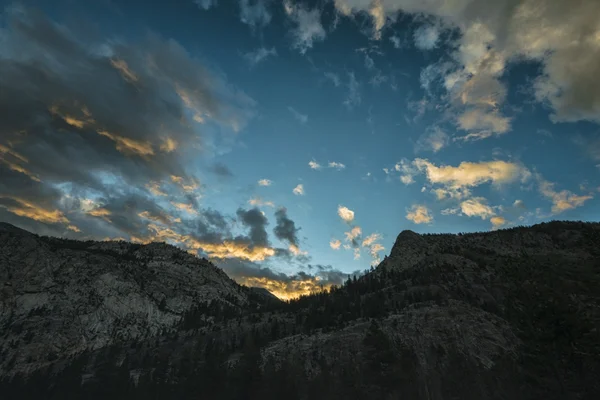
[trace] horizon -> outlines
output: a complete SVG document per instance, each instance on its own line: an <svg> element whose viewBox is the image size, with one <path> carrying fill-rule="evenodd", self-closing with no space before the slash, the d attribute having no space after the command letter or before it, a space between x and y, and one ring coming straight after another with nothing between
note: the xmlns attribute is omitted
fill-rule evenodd
<svg viewBox="0 0 600 400"><path fill-rule="evenodd" d="M600 89L595 73L600 67L600 26L593 16L600 14L600 2L584 0L575 8L566 1L542 0L533 14L531 1L501 1L479 8L484 0L469 0L448 4L407 0L330 0L308 1L236 0L156 1L151 7L138 0L81 4L68 0L3 1L0 11L0 220L37 234L81 240L126 240L134 243L165 242L211 260L241 285L264 288L282 296L297 296L318 288L341 284L345 278L378 264L403 229L420 233L482 232L554 221L600 222Z"/></svg>

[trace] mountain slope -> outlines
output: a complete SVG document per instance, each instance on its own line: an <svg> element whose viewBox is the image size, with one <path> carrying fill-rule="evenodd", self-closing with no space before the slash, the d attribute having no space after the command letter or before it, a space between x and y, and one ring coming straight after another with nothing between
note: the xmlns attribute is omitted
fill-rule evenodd
<svg viewBox="0 0 600 400"><path fill-rule="evenodd" d="M0 227L0 323L2 340L0 344L0 375L25 370L35 370L59 358L82 351L99 348L112 344L116 340L125 340L154 336L177 325L184 314L200 304L215 300L241 308L249 302L247 292L226 276L223 271L206 261L166 244L154 243L145 246L122 242L82 242L41 237L3 223Z"/></svg>
<svg viewBox="0 0 600 400"><path fill-rule="evenodd" d="M201 302L183 314L181 322L163 334L112 339L109 345L98 349L88 348L47 363L49 367L1 381L0 390L11 398L70 398L277 399L490 399L596 399L600 397L600 242L600 223L556 222L492 232L457 235L420 235L406 230L399 235L389 256L376 268L362 276L350 279L341 287L286 303L269 302L260 307L216 308ZM250 304L265 296L255 291L239 289ZM4 338L14 325L11 321L0 334ZM25 251L10 262L28 259ZM34 349L24 347L30 355Z"/></svg>

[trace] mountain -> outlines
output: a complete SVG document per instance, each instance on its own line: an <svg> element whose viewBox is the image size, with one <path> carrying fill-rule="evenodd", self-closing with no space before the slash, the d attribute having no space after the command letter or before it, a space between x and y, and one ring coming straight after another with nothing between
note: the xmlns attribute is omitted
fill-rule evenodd
<svg viewBox="0 0 600 400"><path fill-rule="evenodd" d="M600 399L600 241L600 223L555 222L483 233L421 235L407 230L400 233L390 253L379 266L329 291L286 302L265 300L265 292L238 286L212 264L164 244L136 245L123 242L81 242L44 238L16 229L0 228L0 273L4 283L0 319L0 392L7 398L71 398L310 399Z"/></svg>
<svg viewBox="0 0 600 400"><path fill-rule="evenodd" d="M161 243L141 245L118 241L97 242L91 241L84 242L37 236L8 224L1 224L0 231L0 314L2 353L0 360L0 374L11 374L36 370L51 364L56 360L80 352L104 347L118 340L133 340L156 335L174 328L185 314L203 304L215 301L229 307L244 308L250 303L248 290L235 283L223 271L204 259L200 259L175 247Z"/></svg>

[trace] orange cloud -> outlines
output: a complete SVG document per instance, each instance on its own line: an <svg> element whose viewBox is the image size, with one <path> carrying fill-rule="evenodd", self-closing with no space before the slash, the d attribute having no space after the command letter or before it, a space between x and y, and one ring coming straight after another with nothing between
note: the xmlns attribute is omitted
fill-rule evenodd
<svg viewBox="0 0 600 400"><path fill-rule="evenodd" d="M91 124L95 122L86 106L82 108L81 111L82 116L76 116L62 112L57 105L53 105L49 109L51 113L58 116L64 120L68 124L81 130L85 126Z"/></svg>
<svg viewBox="0 0 600 400"><path fill-rule="evenodd" d="M196 215L197 213L198 212L194 209L193 205L189 204L182 203L176 202L171 202L172 205L178 209L186 212L190 214Z"/></svg>
<svg viewBox="0 0 600 400"><path fill-rule="evenodd" d="M335 250L339 250L341 245L341 241L337 239L332 239L329 244L330 244L330 247Z"/></svg>
<svg viewBox="0 0 600 400"><path fill-rule="evenodd" d="M433 217L430 213L429 209L423 205L413 205L407 212L406 218L416 224L430 223L433 219Z"/></svg>
<svg viewBox="0 0 600 400"><path fill-rule="evenodd" d="M590 195L584 196L577 195L567 190L563 190L559 192L554 190L554 183L546 181L538 174L537 178L539 182L539 188L542 195L551 200L553 204L552 209L552 213L557 214L567 210L581 206L588 200L594 197Z"/></svg>
<svg viewBox="0 0 600 400"><path fill-rule="evenodd" d="M255 246L253 247L247 244L226 240L221 243L207 243L188 235L182 235L169 228L161 227L155 224L149 224L148 227L154 234L152 238L140 239L138 240L149 240L172 241L183 245L190 250L201 250L207 253L210 257L223 258L238 258L250 261L262 261L275 255L275 249L268 247Z"/></svg>
<svg viewBox="0 0 600 400"><path fill-rule="evenodd" d="M324 290L328 290L332 285L328 284L326 285L321 283L319 277L304 279L295 279L288 281L280 281L262 277L243 277L235 279L241 284L252 287L260 287L266 289L279 298L283 300L290 300L302 296L320 292Z"/></svg>
<svg viewBox="0 0 600 400"><path fill-rule="evenodd" d="M124 60L116 59L111 59L110 62L112 66L120 72L124 79L130 82L134 83L138 81L138 77L134 74L128 66L128 65Z"/></svg>
<svg viewBox="0 0 600 400"><path fill-rule="evenodd" d="M97 133L108 138L112 140L116 143L116 149L121 152L127 154L133 154L141 156L145 156L154 155L154 151L151 144L149 142L145 142L139 141L114 134L104 130L98 130Z"/></svg>
<svg viewBox="0 0 600 400"><path fill-rule="evenodd" d="M153 194L157 196L167 196L167 194L161 189L160 184L161 183L153 181L145 185L148 190Z"/></svg>
<svg viewBox="0 0 600 400"><path fill-rule="evenodd" d="M160 147L160 150L168 153L172 152L176 150L178 146L178 143L173 139L169 137L167 137L163 142Z"/></svg>
<svg viewBox="0 0 600 400"><path fill-rule="evenodd" d="M60 210L49 210L34 204L26 200L16 197L4 196L0 196L11 199L19 205L13 206L0 205L12 213L16 215L28 218L45 223L69 223L69 221Z"/></svg>
<svg viewBox="0 0 600 400"><path fill-rule="evenodd" d="M191 192L197 189L199 186L198 182L193 179L189 179L189 182L186 182L184 178L179 176L173 175L170 176L172 182L173 182L179 185L183 190L187 192Z"/></svg>

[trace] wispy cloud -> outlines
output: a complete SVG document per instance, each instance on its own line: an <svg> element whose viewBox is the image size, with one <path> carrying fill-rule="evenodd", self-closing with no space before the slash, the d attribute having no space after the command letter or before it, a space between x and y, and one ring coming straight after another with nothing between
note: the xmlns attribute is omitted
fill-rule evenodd
<svg viewBox="0 0 600 400"><path fill-rule="evenodd" d="M308 164L311 169L313 169L317 170L322 168L322 166L314 160L310 160Z"/></svg>
<svg viewBox="0 0 600 400"><path fill-rule="evenodd" d="M258 185L261 186L271 186L273 182L271 180L267 179L261 179L258 181Z"/></svg>
<svg viewBox="0 0 600 400"><path fill-rule="evenodd" d="M361 104L362 99L359 90L360 85L356 79L354 72L348 72L348 82L346 86L348 90L346 98L342 103L350 110L354 109L357 106Z"/></svg>
<svg viewBox="0 0 600 400"><path fill-rule="evenodd" d="M301 113L292 107L290 106L287 107L287 108L299 122L303 124L307 123L308 120L308 116L306 115Z"/></svg>
<svg viewBox="0 0 600 400"><path fill-rule="evenodd" d="M243 54L243 58L253 67L264 61L268 58L277 56L277 52L274 47L269 49L264 47L260 47L254 50Z"/></svg>
<svg viewBox="0 0 600 400"><path fill-rule="evenodd" d="M342 163L337 162L333 161L335 162L329 162L328 164L329 168L333 168L339 170L345 169L346 166Z"/></svg>
<svg viewBox="0 0 600 400"><path fill-rule="evenodd" d="M285 12L295 25L291 32L293 39L293 48L297 49L301 54L305 54L313 45L316 42L325 40L326 32L321 22L321 11L319 8L309 9L305 6L301 4L295 4L288 0L284 0L283 4Z"/></svg>

